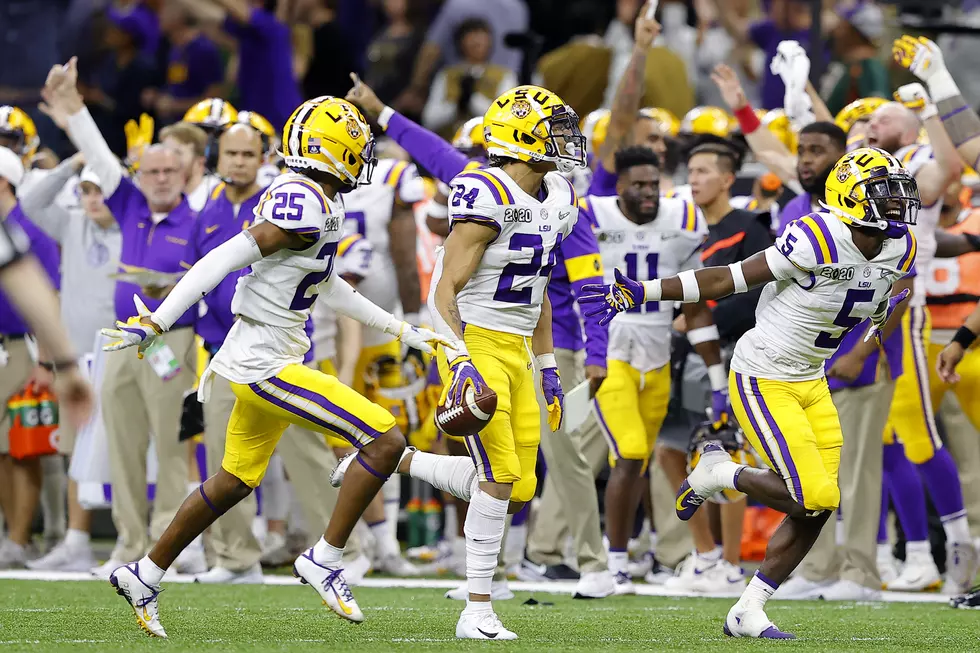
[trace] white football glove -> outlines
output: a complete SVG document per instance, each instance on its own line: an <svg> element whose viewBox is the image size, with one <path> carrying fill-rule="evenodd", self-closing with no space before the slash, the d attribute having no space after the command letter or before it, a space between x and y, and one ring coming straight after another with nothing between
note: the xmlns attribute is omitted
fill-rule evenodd
<svg viewBox="0 0 980 653"><path fill-rule="evenodd" d="M106 328L100 329L103 336L116 339L102 347L104 351L117 351L137 345L137 355L141 360L145 351L163 332L159 327L147 325L140 322L142 317L151 317L151 313L139 296L134 294L134 301L137 311L137 315L129 318L126 322L116 321L116 329Z"/></svg>
<svg viewBox="0 0 980 653"><path fill-rule="evenodd" d="M912 72L917 77L928 84L933 78L944 73L948 73L941 50L934 42L924 37L914 37L905 35L894 41L892 51L895 61Z"/></svg>
<svg viewBox="0 0 980 653"><path fill-rule="evenodd" d="M901 86L893 94L895 100L915 112L922 122L937 115L938 111L936 106L931 100L928 93L921 83L916 82Z"/></svg>
<svg viewBox="0 0 980 653"><path fill-rule="evenodd" d="M385 328L386 331L395 335L399 340L410 348L414 348L426 353L431 354L435 353L434 346L439 345L447 347L452 347L453 343L449 340L435 332L425 328L414 326L407 322L401 321L391 326L395 328Z"/></svg>

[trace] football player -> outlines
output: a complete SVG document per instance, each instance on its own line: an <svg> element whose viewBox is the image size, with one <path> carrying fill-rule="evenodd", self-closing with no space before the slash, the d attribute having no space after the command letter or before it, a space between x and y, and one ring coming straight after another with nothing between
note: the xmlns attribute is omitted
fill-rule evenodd
<svg viewBox="0 0 980 653"><path fill-rule="evenodd" d="M230 273L251 266L236 288L231 310L239 317L201 378L198 397L207 402L215 375L230 381L236 400L229 424L222 467L185 500L179 512L147 556L114 571L109 580L132 606L141 627L156 636L166 637L158 615L159 582L181 550L226 511L246 497L260 483L276 445L289 423L315 431L339 435L357 448L360 465L347 470L351 480L344 484L324 536L294 562L294 574L313 587L335 613L357 623L364 618L343 575L343 548L361 514L406 453L405 442L391 415L334 378L301 364L310 344L304 328L318 294L339 312L399 337L407 345L431 352L434 343L450 344L448 339L406 323L363 298L333 272L345 214L337 194L369 181L375 162L371 132L360 112L345 100L326 96L305 102L293 112L284 129L283 158L290 171L278 177L255 208L256 223L209 252L188 271L152 315L137 301L138 315L104 333L115 340L106 349L117 350L135 346L140 356L181 315Z"/></svg>
<svg viewBox="0 0 980 653"><path fill-rule="evenodd" d="M795 638L776 627L764 612L766 601L802 560L840 501L837 477L842 439L839 421L824 375L824 363L836 349L841 339L854 328L866 329L869 317L874 331L883 327L885 337L896 325L889 312L907 295L907 291L890 298L893 283L909 274L915 260L916 242L907 225L914 223L920 203L914 178L886 151L866 147L844 156L833 169L826 186L826 213L814 213L790 224L774 245L740 263L683 272L675 277L638 282L617 271L614 284L592 287L586 301L598 304L593 311L610 320L619 313L652 301L681 301L688 303L721 298L765 283L755 327L738 340L728 380L734 413L754 449L763 457L770 470L754 469L735 463L723 448L710 442L703 448L699 462L682 485L675 501L679 518L688 520L707 498L724 489L735 489L788 515L770 541L765 560L725 620L724 632L729 636L780 639Z"/></svg>
<svg viewBox="0 0 980 653"><path fill-rule="evenodd" d="M440 372L447 381L441 404L452 405L462 400L464 392L490 387L497 395L497 408L488 426L465 440L478 470L479 488L472 496L466 518L468 600L455 629L457 637L468 639L516 639L517 635L503 626L491 606L491 584L509 510L515 512L533 497L536 484L535 470L540 433L539 408L534 389L534 366L540 371L548 422L553 432L562 424L563 394L553 347L551 305L546 291L559 246L578 218L577 199L570 182L557 171L585 165L585 144L575 112L553 93L537 86L520 86L496 98L483 119L490 167L461 173L452 180L449 206L452 228L436 266L428 302L435 327L451 343L438 351Z"/></svg>
<svg viewBox="0 0 980 653"><path fill-rule="evenodd" d="M627 543L634 522L645 472L670 400L670 334L674 311L671 303L649 302L615 318L609 326L606 380L595 395L595 411L609 445L609 459L612 469L605 495L606 534L609 542L609 569L615 576L617 594L636 593L628 569ZM630 278L653 279L700 267L699 253L708 231L701 211L692 203L680 199L659 197L660 161L656 153L646 147L626 147L615 154L618 197L586 197L582 204L584 216L593 222L607 282L612 282L614 268L625 268ZM719 354L718 332L705 302L684 307L684 314L690 327L688 337L708 366L714 398L713 407L717 421L727 420L728 407L726 375ZM699 555L700 572L717 563L721 553L708 541L703 562Z"/></svg>
<svg viewBox="0 0 980 653"><path fill-rule="evenodd" d="M8 105L0 105L0 146L8 148L20 156L25 167L29 166L31 159L37 151L40 143L36 127L30 116L20 108Z"/></svg>

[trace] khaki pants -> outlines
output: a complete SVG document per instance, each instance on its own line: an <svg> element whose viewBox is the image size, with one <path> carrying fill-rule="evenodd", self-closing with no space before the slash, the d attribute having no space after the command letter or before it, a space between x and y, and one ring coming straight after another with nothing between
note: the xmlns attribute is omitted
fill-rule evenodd
<svg viewBox="0 0 980 653"><path fill-rule="evenodd" d="M880 381L869 386L841 389L831 394L838 413L843 435L843 442L838 480L841 496L840 510L843 521L843 542L837 546L835 521L832 517L825 526L813 547L801 564L802 575L811 581L822 582L839 579L852 581L872 589L880 589L881 583L876 564L876 550L881 501L883 453L881 435L887 421L891 399L895 389L895 381Z"/></svg>
<svg viewBox="0 0 980 653"><path fill-rule="evenodd" d="M971 537L980 538L980 434L963 411L956 393L948 392L943 396L937 412L944 427L945 443L954 459L959 472L965 506L970 524Z"/></svg>
<svg viewBox="0 0 980 653"><path fill-rule="evenodd" d="M183 396L194 386L196 359L193 328L180 328L161 336L182 365L178 375L166 382L159 378L148 361L138 359L134 351L128 350L108 354L102 392L102 410L108 446L112 483L112 518L120 537L110 558L127 562L140 558L169 525L187 494L188 468L186 444L178 441ZM146 458L152 432L159 465L152 518L148 535L147 524L149 514Z"/></svg>
<svg viewBox="0 0 980 653"><path fill-rule="evenodd" d="M541 449L549 467L536 517L529 534L527 548L528 558L538 564L554 565L562 563L565 537L570 532L573 537L580 574L604 570L607 566L606 552L602 540L594 468L585 454L586 448L594 450L604 465L607 448L599 433L595 420L591 418L575 432L567 433L562 429L552 434L547 424L546 414L542 411L542 426ZM584 380L584 351L557 349L555 353L564 388L571 390ZM602 447L587 447L593 441ZM539 403L544 406L538 387Z"/></svg>

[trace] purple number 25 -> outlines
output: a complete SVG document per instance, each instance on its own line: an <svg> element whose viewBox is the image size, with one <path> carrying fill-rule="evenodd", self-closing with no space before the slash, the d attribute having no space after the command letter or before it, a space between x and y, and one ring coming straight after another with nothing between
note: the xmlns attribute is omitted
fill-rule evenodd
<svg viewBox="0 0 980 653"><path fill-rule="evenodd" d="M276 220L301 220L303 209L301 202L303 195L300 193L277 193L274 197L274 203L271 217Z"/></svg>

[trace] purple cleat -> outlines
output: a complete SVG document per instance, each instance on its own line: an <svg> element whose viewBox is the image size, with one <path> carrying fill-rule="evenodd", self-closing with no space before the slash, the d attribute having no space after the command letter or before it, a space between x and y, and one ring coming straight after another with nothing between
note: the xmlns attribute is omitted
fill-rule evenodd
<svg viewBox="0 0 980 653"><path fill-rule="evenodd" d="M780 630L767 616L761 608L750 608L738 602L728 613L723 629L724 634L730 637L739 637L769 639L796 639L795 635Z"/></svg>
<svg viewBox="0 0 980 653"><path fill-rule="evenodd" d="M731 457L717 442L709 441L701 448L699 459L695 468L687 478L682 483L676 496L675 511L679 519L686 522L692 517L705 500L724 488L723 484L719 483L713 471L715 467L722 463L731 462Z"/></svg>

